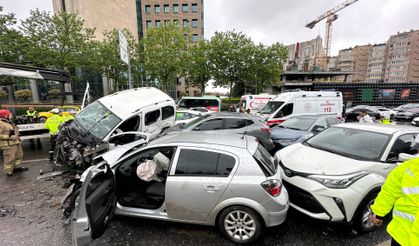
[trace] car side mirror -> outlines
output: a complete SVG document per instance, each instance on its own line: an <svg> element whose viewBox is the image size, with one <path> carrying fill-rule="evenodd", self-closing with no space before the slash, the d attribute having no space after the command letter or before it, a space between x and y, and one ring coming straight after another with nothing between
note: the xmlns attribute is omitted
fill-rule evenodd
<svg viewBox="0 0 419 246"><path fill-rule="evenodd" d="M398 159L401 163L402 162L412 159L417 157L414 155L412 155L404 153L400 153L398 157Z"/></svg>
<svg viewBox="0 0 419 246"><path fill-rule="evenodd" d="M323 127L325 126L321 126L317 125L318 126L314 126L312 130L313 133L319 133L327 128Z"/></svg>

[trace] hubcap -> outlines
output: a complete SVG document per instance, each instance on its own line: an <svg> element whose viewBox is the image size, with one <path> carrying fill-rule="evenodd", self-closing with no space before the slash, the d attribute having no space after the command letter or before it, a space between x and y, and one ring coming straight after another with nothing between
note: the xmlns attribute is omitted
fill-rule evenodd
<svg viewBox="0 0 419 246"><path fill-rule="evenodd" d="M240 210L236 210L229 213L225 218L224 223L224 227L229 236L237 240L243 241L252 238L255 233L256 229L256 224L253 217L251 215L244 211Z"/></svg>
<svg viewBox="0 0 419 246"><path fill-rule="evenodd" d="M373 204L374 200L375 199L372 199L365 208L363 212L362 222L362 226L363 224L364 228L369 229L373 227L374 227L374 225L371 220L370 217L372 215L372 211L370 207Z"/></svg>

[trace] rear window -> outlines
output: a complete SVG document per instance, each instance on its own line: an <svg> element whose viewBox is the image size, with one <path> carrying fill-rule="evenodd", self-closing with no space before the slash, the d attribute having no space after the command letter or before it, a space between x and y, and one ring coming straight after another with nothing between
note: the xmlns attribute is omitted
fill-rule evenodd
<svg viewBox="0 0 419 246"><path fill-rule="evenodd" d="M225 123L224 129L239 129L250 125L254 123L252 120L247 119L229 118L225 118L224 121L224 125Z"/></svg>
<svg viewBox="0 0 419 246"><path fill-rule="evenodd" d="M277 163L275 163L274 159L267 151L262 145L258 144L258 146L253 156L255 160L258 164L262 170L266 177L268 177L272 176L276 173L277 167Z"/></svg>
<svg viewBox="0 0 419 246"><path fill-rule="evenodd" d="M214 107L219 107L219 101L215 99L181 99L178 106L181 108L188 108L199 107L203 107L205 108L209 106Z"/></svg>
<svg viewBox="0 0 419 246"><path fill-rule="evenodd" d="M214 176L227 177L231 172L235 164L235 159L231 156L223 154L216 152L205 151L199 150L194 150L184 149L186 150L181 150L175 172L175 175L186 176Z"/></svg>

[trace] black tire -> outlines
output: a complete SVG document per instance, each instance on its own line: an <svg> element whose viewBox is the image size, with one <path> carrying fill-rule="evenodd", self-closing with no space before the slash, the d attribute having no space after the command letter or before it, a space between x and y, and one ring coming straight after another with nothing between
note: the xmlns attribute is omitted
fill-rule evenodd
<svg viewBox="0 0 419 246"><path fill-rule="evenodd" d="M358 232L363 233L367 233L373 231L376 227L377 226L373 225L369 218L366 217L372 214L370 207L373 203L378 194L379 193L372 193L362 200L357 210L357 214L355 219L354 221L354 225L358 231Z"/></svg>
<svg viewBox="0 0 419 246"><path fill-rule="evenodd" d="M39 117L39 122L41 123L45 123L47 119L46 117Z"/></svg>
<svg viewBox="0 0 419 246"><path fill-rule="evenodd" d="M82 188L79 188L75 190L72 195L68 198L67 199L63 205L63 213L65 218L69 218L70 217L72 212L75 208L75 206L76 200L80 193L81 189Z"/></svg>
<svg viewBox="0 0 419 246"><path fill-rule="evenodd" d="M223 210L219 216L217 221L219 229L223 235L234 243L245 244L253 242L259 238L261 234L263 229L263 225L261 221L260 216L253 210L249 208L242 206L232 206ZM234 232L231 230L235 230Z"/></svg>

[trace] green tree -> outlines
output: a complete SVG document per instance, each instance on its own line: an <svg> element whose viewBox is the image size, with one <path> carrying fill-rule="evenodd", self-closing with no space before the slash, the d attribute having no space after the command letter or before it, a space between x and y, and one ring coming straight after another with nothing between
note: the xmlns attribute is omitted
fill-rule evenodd
<svg viewBox="0 0 419 246"><path fill-rule="evenodd" d="M252 63L252 58L254 50L254 45L251 39L241 32L227 31L229 32L216 32L209 42L208 56L211 72L215 80L215 85L217 86L230 87L230 100L233 93L233 86L238 86L242 87L247 80L251 71Z"/></svg>
<svg viewBox="0 0 419 246"><path fill-rule="evenodd" d="M202 39L198 44L191 47L189 51L189 60L190 62L187 68L187 77L186 81L188 86L198 87L201 91L201 95L205 95L205 87L207 86L207 82L211 79L211 69L210 64L208 58L208 42Z"/></svg>
<svg viewBox="0 0 419 246"><path fill-rule="evenodd" d="M156 79L161 83L162 89L167 91L171 86L175 85L176 77L179 76L185 75L187 66L189 65L188 57L188 50L192 44L191 37L189 34L188 29L184 29L171 24L169 25L156 28L151 28L147 30L147 34L142 43L142 54L144 58L145 68L147 74Z"/></svg>
<svg viewBox="0 0 419 246"><path fill-rule="evenodd" d="M59 96L60 90L56 88L51 88L53 89L48 90L48 94L49 98L53 99L54 100L58 98Z"/></svg>
<svg viewBox="0 0 419 246"><path fill-rule="evenodd" d="M47 12L36 9L32 11L30 16L22 22L21 30L26 39L28 45L25 51L25 60L31 62L37 66L68 70L71 73L76 67L83 66L89 66L91 61L90 57L91 41L94 36L94 29L84 27L84 20L80 19L77 15L72 13L62 12L56 15L51 15Z"/></svg>
<svg viewBox="0 0 419 246"><path fill-rule="evenodd" d="M4 7L0 6L0 61L5 62L18 63L23 54L22 47L26 46L24 44L23 37L19 31L15 27L17 22L15 14L11 13L5 14L2 13Z"/></svg>
<svg viewBox="0 0 419 246"><path fill-rule="evenodd" d="M126 86L128 79L126 76L128 67L120 58L119 52L118 30L114 29L109 31L104 32L104 40L100 42L95 42L92 56L95 63L95 67L104 75L109 79L112 79L113 81L114 88L110 88L114 91L117 91L119 86ZM131 66L134 67L137 65L138 58L138 54L136 46L136 42L132 33L125 29L124 28L124 33L127 38Z"/></svg>
<svg viewBox="0 0 419 246"><path fill-rule="evenodd" d="M278 82L280 78L282 71L283 65L287 57L287 49L282 45L277 43L270 46L266 46L262 44L255 46L255 51L253 56L252 63L251 73L249 79L253 82L251 85L253 92L257 94L267 87L272 85Z"/></svg>

